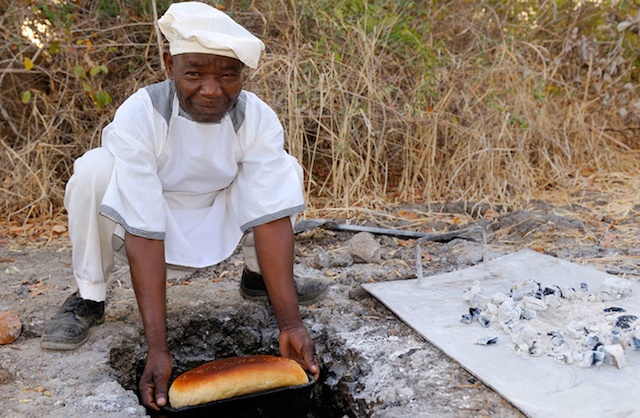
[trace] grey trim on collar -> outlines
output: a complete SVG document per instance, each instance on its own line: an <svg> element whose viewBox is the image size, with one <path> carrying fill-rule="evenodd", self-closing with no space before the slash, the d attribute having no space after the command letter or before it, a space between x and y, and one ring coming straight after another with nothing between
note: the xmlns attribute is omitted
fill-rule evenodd
<svg viewBox="0 0 640 418"><path fill-rule="evenodd" d="M245 224L240 227L243 233L257 226L271 222L285 217L289 217L305 210L305 204L296 206L281 210L277 212L260 217Z"/></svg>
<svg viewBox="0 0 640 418"><path fill-rule="evenodd" d="M136 228L129 226L121 215L113 208L107 205L101 205L100 209L100 213L110 219L121 225L125 230L133 235L138 236L145 238L157 240L165 240L165 232L155 231L147 231Z"/></svg>
<svg viewBox="0 0 640 418"><path fill-rule="evenodd" d="M235 133L237 134L245 119L246 105L246 95L244 91L241 91L233 107L229 110L229 114L234 128Z"/></svg>
<svg viewBox="0 0 640 418"><path fill-rule="evenodd" d="M171 80L166 80L164 81L146 86L145 89L149 95L154 108L163 118L168 125L171 117L173 101L175 94L175 83Z"/></svg>

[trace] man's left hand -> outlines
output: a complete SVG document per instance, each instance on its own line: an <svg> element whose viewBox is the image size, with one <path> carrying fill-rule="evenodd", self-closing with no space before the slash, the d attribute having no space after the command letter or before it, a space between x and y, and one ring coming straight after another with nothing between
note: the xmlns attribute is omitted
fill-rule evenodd
<svg viewBox="0 0 640 418"><path fill-rule="evenodd" d="M302 365L304 369L311 373L317 381L319 377L320 373L319 361L315 351L315 345L304 325L301 322L300 324L283 327L280 331L279 343L281 356L293 359Z"/></svg>

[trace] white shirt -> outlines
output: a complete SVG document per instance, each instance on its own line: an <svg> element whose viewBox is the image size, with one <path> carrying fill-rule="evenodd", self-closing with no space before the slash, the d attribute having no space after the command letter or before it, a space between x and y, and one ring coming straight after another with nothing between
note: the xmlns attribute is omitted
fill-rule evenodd
<svg viewBox="0 0 640 418"><path fill-rule="evenodd" d="M125 101L116 112L114 120L103 131L101 144L115 156L114 170L101 205L101 213L119 223L129 233L148 238L165 240L166 263L192 267L202 267L216 264L232 255L244 232L253 227L277 219L294 215L305 209L301 185L302 170L296 160L284 151L283 129L274 111L253 93L242 91L236 104L219 123L200 123L192 121L180 108L173 82L169 80L139 90Z"/></svg>

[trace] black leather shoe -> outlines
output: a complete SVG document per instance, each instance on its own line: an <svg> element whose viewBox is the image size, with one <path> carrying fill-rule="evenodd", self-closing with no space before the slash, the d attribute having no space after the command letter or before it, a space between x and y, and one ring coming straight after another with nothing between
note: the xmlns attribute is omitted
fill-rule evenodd
<svg viewBox="0 0 640 418"><path fill-rule="evenodd" d="M299 304L304 305L310 305L316 303L325 296L329 289L329 285L326 281L319 279L294 277L295 286ZM240 285L240 293L245 299L259 301L268 301L268 293L262 275L251 271L244 267Z"/></svg>
<svg viewBox="0 0 640 418"><path fill-rule="evenodd" d="M104 323L105 302L98 302L82 299L77 291L68 298L55 316L46 323L41 338L41 346L46 349L61 350L72 350L80 346L88 339L90 327Z"/></svg>

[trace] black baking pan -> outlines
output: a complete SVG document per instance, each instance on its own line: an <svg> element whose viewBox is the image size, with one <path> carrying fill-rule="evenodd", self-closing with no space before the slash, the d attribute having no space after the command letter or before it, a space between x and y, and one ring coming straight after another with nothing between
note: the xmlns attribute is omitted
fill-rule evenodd
<svg viewBox="0 0 640 418"><path fill-rule="evenodd" d="M227 399L220 400L200 405L177 408L172 408L168 406L161 408L161 412L154 417L190 417L221 417L246 418L261 417L284 418L303 418L307 416L310 408L315 379L309 375L309 383L301 385L292 386L239 396Z"/></svg>

